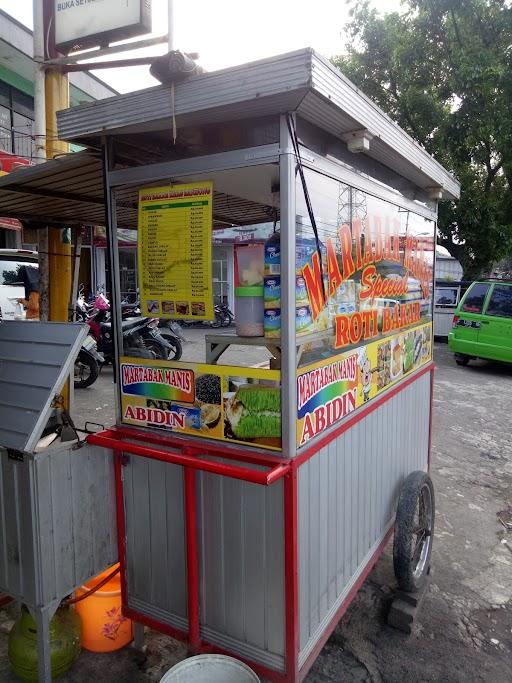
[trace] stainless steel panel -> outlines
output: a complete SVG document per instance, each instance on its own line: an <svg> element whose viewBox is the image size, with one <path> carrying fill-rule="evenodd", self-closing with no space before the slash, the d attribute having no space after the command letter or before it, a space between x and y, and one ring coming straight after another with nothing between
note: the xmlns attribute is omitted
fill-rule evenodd
<svg viewBox="0 0 512 683"><path fill-rule="evenodd" d="M254 649L253 656L263 664L269 656L282 663L284 654L284 543L283 520L283 485L281 481L269 487L265 487L208 474L200 474L201 615L202 632L213 642L221 645L225 638L232 639L236 653Z"/></svg>
<svg viewBox="0 0 512 683"><path fill-rule="evenodd" d="M184 619L187 615L187 602L183 476L181 467L145 458L127 456L127 464L123 469L127 546L127 567L128 605L149 614L157 608L162 621L176 624L176 618Z"/></svg>
<svg viewBox="0 0 512 683"><path fill-rule="evenodd" d="M114 473L111 452L90 445L74 451L70 443L38 454L26 454L22 461L10 459L4 449L0 450L0 589L33 607L46 605L71 593L76 587L115 562L117 558Z"/></svg>
<svg viewBox="0 0 512 683"><path fill-rule="evenodd" d="M231 650L280 669L284 667L284 565L283 486L281 481L268 488L214 475L197 472L198 541L200 560L200 606L201 632L208 641ZM125 513L126 521L128 604L135 610L181 629L187 629L187 601L184 509L182 468L170 464L129 455L123 471Z"/></svg>
<svg viewBox="0 0 512 683"><path fill-rule="evenodd" d="M427 468L430 400L430 376L428 372L387 401L321 450L299 468L298 483L299 602L300 618L300 661L304 661L392 523L400 485L408 473Z"/></svg>

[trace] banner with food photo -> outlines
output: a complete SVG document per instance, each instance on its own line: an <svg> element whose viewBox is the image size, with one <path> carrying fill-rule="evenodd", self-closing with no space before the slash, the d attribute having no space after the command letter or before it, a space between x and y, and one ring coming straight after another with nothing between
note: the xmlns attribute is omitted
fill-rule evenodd
<svg viewBox="0 0 512 683"><path fill-rule="evenodd" d="M432 359L432 329L430 324L424 324L408 330L356 348L339 355L299 369L297 373L297 447L303 446L316 436L340 421L361 406L370 401L402 378Z"/></svg>
<svg viewBox="0 0 512 683"><path fill-rule="evenodd" d="M274 370L213 365L136 359L124 357L121 362L122 421L127 424L161 429L178 433L247 444L275 450L281 449L281 405L280 372Z"/></svg>

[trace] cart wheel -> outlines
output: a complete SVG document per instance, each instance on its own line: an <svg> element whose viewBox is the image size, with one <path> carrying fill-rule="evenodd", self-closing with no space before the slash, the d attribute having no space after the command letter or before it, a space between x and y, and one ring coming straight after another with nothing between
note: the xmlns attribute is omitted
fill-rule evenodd
<svg viewBox="0 0 512 683"><path fill-rule="evenodd" d="M394 533L393 553L394 571L399 587L406 592L416 592L421 589L429 572L434 528L435 504L433 485L429 476L420 470L410 474L402 484L397 509Z"/></svg>
<svg viewBox="0 0 512 683"><path fill-rule="evenodd" d="M461 354L456 354L455 356L455 360L458 365L463 366L467 366L469 362L470 358L469 356Z"/></svg>

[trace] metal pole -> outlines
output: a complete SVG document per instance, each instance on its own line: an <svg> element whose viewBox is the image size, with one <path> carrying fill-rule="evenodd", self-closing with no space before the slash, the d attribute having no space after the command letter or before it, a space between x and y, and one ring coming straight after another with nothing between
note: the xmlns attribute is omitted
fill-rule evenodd
<svg viewBox="0 0 512 683"><path fill-rule="evenodd" d="M295 206L296 194L295 172L296 160L292 147L286 117L281 115L280 130L280 241L281 263L281 362L282 424L282 448L284 457L293 457L296 453L296 418L297 414L296 391L296 373L297 363L296 340L296 320L295 316L296 304L296 210Z"/></svg>
<svg viewBox="0 0 512 683"><path fill-rule="evenodd" d="M174 0L168 0L168 52L175 50L174 37Z"/></svg>
<svg viewBox="0 0 512 683"><path fill-rule="evenodd" d="M46 116L45 93L45 71L44 64L45 52L43 8L43 4L42 0L34 0L33 5L33 40L34 62L33 66L34 70L34 115L35 159L36 163L40 163L46 160Z"/></svg>
<svg viewBox="0 0 512 683"><path fill-rule="evenodd" d="M35 163L43 163L46 159L46 109L45 96L44 43L44 27L43 4L42 0L33 0L33 45L34 61L33 65L34 73L34 135L35 143L33 153ZM39 316L41 321L47 321L49 317L49 273L48 240L48 228L38 230L39 292Z"/></svg>

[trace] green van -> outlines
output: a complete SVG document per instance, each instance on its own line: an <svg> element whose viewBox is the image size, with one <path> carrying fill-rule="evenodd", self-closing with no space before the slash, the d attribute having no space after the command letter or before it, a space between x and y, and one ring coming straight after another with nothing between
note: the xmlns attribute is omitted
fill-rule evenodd
<svg viewBox="0 0 512 683"><path fill-rule="evenodd" d="M450 350L454 352L456 362L460 365L466 365L471 358L480 358L512 363L512 281L497 280L475 281L467 291L457 307L453 319L453 325L448 337L448 343Z"/></svg>

